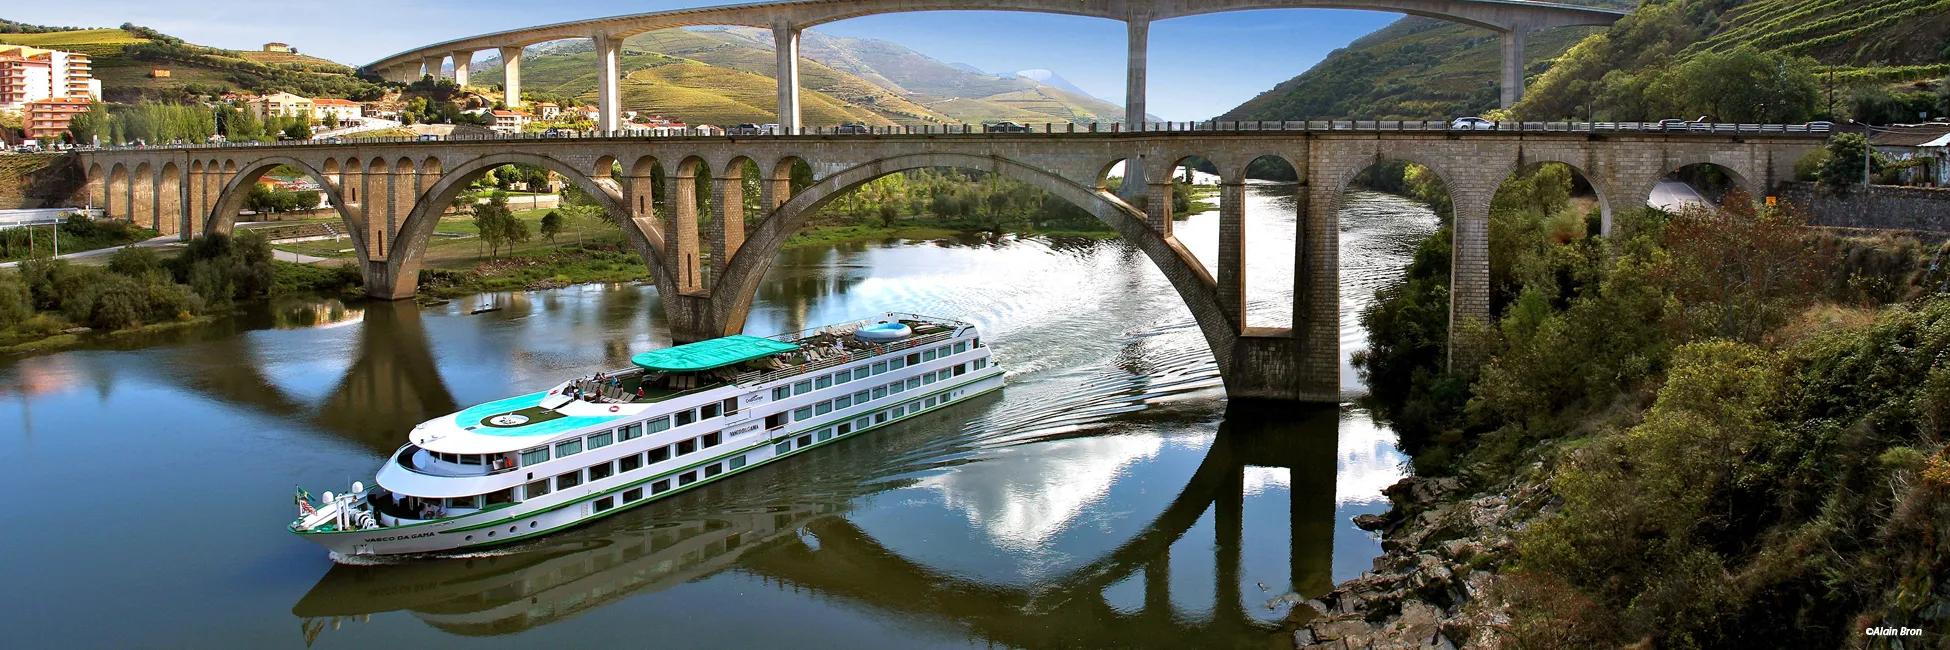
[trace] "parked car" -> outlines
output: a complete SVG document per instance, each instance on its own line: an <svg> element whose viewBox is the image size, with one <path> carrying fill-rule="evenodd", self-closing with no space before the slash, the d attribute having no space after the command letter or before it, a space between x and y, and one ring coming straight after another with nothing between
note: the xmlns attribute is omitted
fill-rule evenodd
<svg viewBox="0 0 1950 650"><path fill-rule="evenodd" d="M1004 121L986 125L984 131L987 133L1026 133L1031 132L1031 128L1027 125L1011 121Z"/></svg>
<svg viewBox="0 0 1950 650"><path fill-rule="evenodd" d="M725 128L726 135L762 135L761 127L754 123L743 123Z"/></svg>
<svg viewBox="0 0 1950 650"><path fill-rule="evenodd" d="M1812 121L1805 124L1805 126L1811 130L1834 130L1835 124L1830 121Z"/></svg>
<svg viewBox="0 0 1950 650"><path fill-rule="evenodd" d="M437 141L441 139L440 136L431 134L424 134L416 136L415 140L423 142L433 141Z"/></svg>
<svg viewBox="0 0 1950 650"><path fill-rule="evenodd" d="M569 137L569 133L563 129L557 128L548 128L542 132L542 138L564 138Z"/></svg>
<svg viewBox="0 0 1950 650"><path fill-rule="evenodd" d="M783 130L780 124L772 123L759 125L760 134L765 135L783 135Z"/></svg>
<svg viewBox="0 0 1950 650"><path fill-rule="evenodd" d="M835 134L872 134L872 128L862 123L851 123L843 124L835 128Z"/></svg>
<svg viewBox="0 0 1950 650"><path fill-rule="evenodd" d="M1690 122L1682 119L1662 119L1657 124L1658 130L1667 131L1680 131L1689 130L1690 126Z"/></svg>
<svg viewBox="0 0 1950 650"><path fill-rule="evenodd" d="M1461 117L1452 121L1448 127L1452 130L1496 130L1498 126L1496 122L1480 117Z"/></svg>

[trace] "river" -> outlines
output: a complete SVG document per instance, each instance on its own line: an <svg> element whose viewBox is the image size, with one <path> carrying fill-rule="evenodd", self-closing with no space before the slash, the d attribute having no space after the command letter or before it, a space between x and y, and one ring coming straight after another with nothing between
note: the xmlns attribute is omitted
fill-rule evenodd
<svg viewBox="0 0 1950 650"><path fill-rule="evenodd" d="M1295 602L1368 569L1379 543L1347 520L1387 508L1379 491L1402 475L1393 435L1353 406L1253 408L1224 400L1214 364L1185 306L1143 255L1123 242L967 237L950 240L851 243L787 251L762 283L745 332L767 335L896 309L975 321L1009 372L1007 389L913 421L524 545L454 558L341 566L287 531L295 484L317 493L369 478L415 423L476 403L542 388L566 376L625 366L631 353L669 343L652 286L606 285L468 297L440 307L286 298L199 329L117 338L95 347L0 361L0 449L15 489L0 505L0 623L10 647L654 647L1278 647L1278 622ZM1341 213L1343 353L1364 345L1356 315L1377 285L1395 277L1436 221L1426 208L1394 196L1353 192ZM1254 325L1284 323L1291 297L1292 185L1257 182L1248 188L1248 297ZM1216 211L1180 220L1178 237L1210 266L1216 255ZM1343 387L1358 393L1359 378L1343 364Z"/></svg>

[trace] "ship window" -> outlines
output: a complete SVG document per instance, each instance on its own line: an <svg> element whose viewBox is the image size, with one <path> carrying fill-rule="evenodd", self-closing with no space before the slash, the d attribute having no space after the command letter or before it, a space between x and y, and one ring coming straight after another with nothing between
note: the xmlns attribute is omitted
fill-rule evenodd
<svg viewBox="0 0 1950 650"><path fill-rule="evenodd" d="M929 397L925 402L925 406L929 408L936 406L938 402L936 397Z"/></svg>
<svg viewBox="0 0 1950 650"><path fill-rule="evenodd" d="M871 392L864 390L852 394L851 398L854 405L863 404L869 400Z"/></svg>
<svg viewBox="0 0 1950 650"><path fill-rule="evenodd" d="M712 432L701 437L701 446L707 448L719 445L721 442L722 432Z"/></svg>
<svg viewBox="0 0 1950 650"><path fill-rule="evenodd" d="M643 436L643 428L641 423L635 423L623 427L619 429L618 442L627 441Z"/></svg>
<svg viewBox="0 0 1950 650"><path fill-rule="evenodd" d="M831 387L833 383L833 378L829 375L822 375L816 379L816 388L822 389Z"/></svg>
<svg viewBox="0 0 1950 650"><path fill-rule="evenodd" d="M852 406L852 396L849 395L845 396L841 396L832 401L835 409L845 409Z"/></svg>
<svg viewBox="0 0 1950 650"><path fill-rule="evenodd" d="M868 417L862 417L854 421L854 426L855 430L861 430L866 428L869 426L870 422Z"/></svg>
<svg viewBox="0 0 1950 650"><path fill-rule="evenodd" d="M613 433L609 432L603 432L605 433L595 434L588 437L588 448L592 450L612 445Z"/></svg>
<svg viewBox="0 0 1950 650"><path fill-rule="evenodd" d="M921 400L915 400L917 401L910 402L906 405L907 411L910 414L917 413L921 408Z"/></svg>
<svg viewBox="0 0 1950 650"><path fill-rule="evenodd" d="M447 507L452 508L478 508L478 497L474 496L469 496L465 497L458 497L447 499Z"/></svg>
<svg viewBox="0 0 1950 650"><path fill-rule="evenodd" d="M890 369L895 370L903 368L906 364L903 358L897 357L890 361Z"/></svg>
<svg viewBox="0 0 1950 650"><path fill-rule="evenodd" d="M606 511L614 508L614 497L604 497L595 501L594 506L594 511L598 513Z"/></svg>
<svg viewBox="0 0 1950 650"><path fill-rule="evenodd" d="M588 467L588 479L592 482L604 479L615 474L614 465L611 461Z"/></svg>
<svg viewBox="0 0 1950 650"><path fill-rule="evenodd" d="M723 472L722 465L717 463L713 463L704 469L704 476L707 478L717 476Z"/></svg>
<svg viewBox="0 0 1950 650"><path fill-rule="evenodd" d="M689 409L675 413L675 426L683 426L691 424L696 421L696 411Z"/></svg>
<svg viewBox="0 0 1950 650"><path fill-rule="evenodd" d="M852 380L852 370L845 370L837 373L833 376L835 383L841 384L846 383Z"/></svg>
<svg viewBox="0 0 1950 650"><path fill-rule="evenodd" d="M652 483L651 488L652 494L657 494L671 490L671 483L669 479L664 479Z"/></svg>
<svg viewBox="0 0 1950 650"><path fill-rule="evenodd" d="M575 454L582 451L582 440L578 439L555 444L555 457L560 458Z"/></svg>
<svg viewBox="0 0 1950 650"><path fill-rule="evenodd" d="M914 365L921 362L921 353L909 353L906 357L906 363L909 365Z"/></svg>
<svg viewBox="0 0 1950 650"><path fill-rule="evenodd" d="M643 456L640 454L634 454L622 458L618 461L619 465L619 473L627 473L641 468L643 464Z"/></svg>
<svg viewBox="0 0 1950 650"><path fill-rule="evenodd" d="M890 394L897 394L905 390L905 382L895 382L889 385L890 390Z"/></svg>
<svg viewBox="0 0 1950 650"><path fill-rule="evenodd" d="M467 465L478 465L482 464L481 456L474 454L460 455L460 464Z"/></svg>
<svg viewBox="0 0 1950 650"><path fill-rule="evenodd" d="M582 475L581 470L559 475L555 478L556 482L556 489L561 490L577 486L582 483L581 479Z"/></svg>
<svg viewBox="0 0 1950 650"><path fill-rule="evenodd" d="M930 384L934 383L937 379L935 373L930 372L925 375L921 378L923 384Z"/></svg>
<svg viewBox="0 0 1950 650"><path fill-rule="evenodd" d="M510 503L514 502L514 488L505 488L484 495L485 505L491 506Z"/></svg>
<svg viewBox="0 0 1950 650"><path fill-rule="evenodd" d="M648 451L648 462L654 463L670 459L670 446L661 446Z"/></svg>
<svg viewBox="0 0 1950 650"><path fill-rule="evenodd" d="M640 500L643 496L642 492L643 492L642 488L633 488L624 492L622 498L624 503L629 503Z"/></svg>
<svg viewBox="0 0 1950 650"><path fill-rule="evenodd" d="M906 386L909 390L918 388L921 385L919 377L911 377L906 380Z"/></svg>
<svg viewBox="0 0 1950 650"><path fill-rule="evenodd" d="M676 446L676 455L681 456L696 452L696 439L691 439L678 442Z"/></svg>
<svg viewBox="0 0 1950 650"><path fill-rule="evenodd" d="M524 499L534 499L547 494L550 492L549 481L546 479L527 484L524 488Z"/></svg>
<svg viewBox="0 0 1950 650"><path fill-rule="evenodd" d="M787 412L780 412L771 415L767 415L765 421L765 427L768 429L775 429L783 427L787 422Z"/></svg>
<svg viewBox="0 0 1950 650"><path fill-rule="evenodd" d="M881 362L877 362L872 365L872 374L882 374L888 370L887 366L888 366L887 362L883 361Z"/></svg>
<svg viewBox="0 0 1950 650"><path fill-rule="evenodd" d="M973 362L973 367L978 370L986 367L987 363L987 359L981 358L977 359Z"/></svg>
<svg viewBox="0 0 1950 650"><path fill-rule="evenodd" d="M724 399L721 403L722 413L727 416L737 413L739 409L738 404L738 399L736 396Z"/></svg>
<svg viewBox="0 0 1950 650"><path fill-rule="evenodd" d="M681 486L688 485L697 481L698 477L696 470L690 472L686 472L678 476L678 485Z"/></svg>
<svg viewBox="0 0 1950 650"><path fill-rule="evenodd" d="M885 397L888 393L888 387L883 386L873 388L872 395L873 399L880 399Z"/></svg>
<svg viewBox="0 0 1950 650"><path fill-rule="evenodd" d="M831 400L821 401L815 405L815 415L823 415L831 412L833 407Z"/></svg>
<svg viewBox="0 0 1950 650"><path fill-rule="evenodd" d="M833 432L832 428L823 428L817 432L818 440L822 442L832 439Z"/></svg>
<svg viewBox="0 0 1950 650"><path fill-rule="evenodd" d="M955 376L960 376L965 374L968 364L958 364L952 367L952 374Z"/></svg>
<svg viewBox="0 0 1950 650"><path fill-rule="evenodd" d="M739 469L745 466L747 461L745 455L742 455L731 458L727 462L728 469L735 470Z"/></svg>
<svg viewBox="0 0 1950 650"><path fill-rule="evenodd" d="M812 382L809 380L797 382L793 385L793 395L799 395L809 392L812 388Z"/></svg>
<svg viewBox="0 0 1950 650"><path fill-rule="evenodd" d="M647 421L648 427L647 432L652 434L664 431L670 429L669 416L663 416L652 420Z"/></svg>
<svg viewBox="0 0 1950 650"><path fill-rule="evenodd" d="M937 355L937 354L934 348L921 352L921 362L934 361Z"/></svg>
<svg viewBox="0 0 1950 650"><path fill-rule="evenodd" d="M528 450L521 453L520 460L521 465L526 466L544 462L549 459L549 452L547 447L543 447L535 449Z"/></svg>
<svg viewBox="0 0 1950 650"><path fill-rule="evenodd" d="M806 407L802 407L794 411L794 421L803 421L812 417L813 413L813 409L810 405Z"/></svg>
<svg viewBox="0 0 1950 650"><path fill-rule="evenodd" d="M812 444L813 440L812 435L804 435L797 438L796 442L798 447L803 448Z"/></svg>
<svg viewBox="0 0 1950 650"><path fill-rule="evenodd" d="M966 352L967 348L967 342L957 342L954 347L954 353L958 354Z"/></svg>
<svg viewBox="0 0 1950 650"><path fill-rule="evenodd" d="M719 417L721 412L721 404L706 404L701 407L701 419L707 419Z"/></svg>
<svg viewBox="0 0 1950 650"><path fill-rule="evenodd" d="M782 400L790 397L791 393L789 386L780 386L774 388L772 392L772 400Z"/></svg>
<svg viewBox="0 0 1950 650"><path fill-rule="evenodd" d="M885 423L888 418L888 412L881 412L875 414L875 424Z"/></svg>
<svg viewBox="0 0 1950 650"><path fill-rule="evenodd" d="M785 454L791 451L792 445L791 441L780 443L775 446L775 456Z"/></svg>

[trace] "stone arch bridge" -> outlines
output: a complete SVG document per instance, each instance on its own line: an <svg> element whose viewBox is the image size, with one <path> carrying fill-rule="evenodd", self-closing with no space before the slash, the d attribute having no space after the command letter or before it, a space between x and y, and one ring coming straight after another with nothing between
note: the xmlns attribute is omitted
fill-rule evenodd
<svg viewBox="0 0 1950 650"><path fill-rule="evenodd" d="M1265 131L1260 124L1231 124L1231 129L1110 133L944 134L415 141L97 150L77 154L87 175L90 200L111 215L184 236L232 229L249 189L270 170L287 165L315 179L350 235L371 296L396 300L413 296L426 247L440 217L471 182L504 164L539 165L557 173L598 200L651 270L674 334L681 342L739 333L759 282L789 237L827 202L874 178L910 169L945 166L973 169L1019 179L1082 207L1140 250L1161 270L1191 309L1233 397L1338 402L1338 205L1355 175L1379 161L1422 163L1446 181L1455 209L1451 321L1489 318L1488 214L1492 196L1509 174L1541 162L1568 163L1593 185L1606 216L1644 204L1656 182L1681 166L1706 163L1721 167L1745 190L1758 196L1789 175L1794 160L1823 143L1821 135L1797 127L1726 125L1721 133L1612 130L1449 131L1419 123L1313 123ZM1289 164L1299 179L1292 323L1280 329L1245 326L1245 169L1262 156ZM1196 159L1216 165L1221 181L1217 268L1208 269L1172 236L1171 170ZM1111 192L1107 183L1113 167L1127 160L1135 177L1152 180L1140 191ZM758 212L746 215L743 176L751 166L760 171ZM698 215L695 177L712 178L711 215ZM816 182L795 192L788 178L801 161L814 169ZM653 168L667 170L660 187Z"/></svg>

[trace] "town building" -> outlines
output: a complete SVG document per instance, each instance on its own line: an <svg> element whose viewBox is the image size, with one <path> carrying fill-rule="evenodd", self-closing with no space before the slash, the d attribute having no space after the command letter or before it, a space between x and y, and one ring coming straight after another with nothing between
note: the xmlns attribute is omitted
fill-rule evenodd
<svg viewBox="0 0 1950 650"><path fill-rule="evenodd" d="M554 121L560 116L561 112L560 106L551 102L542 102L534 105L540 120L545 122Z"/></svg>
<svg viewBox="0 0 1950 650"><path fill-rule="evenodd" d="M342 99L320 98L312 98L312 117L319 121L342 122L363 117L364 112L363 105L357 102Z"/></svg>
<svg viewBox="0 0 1950 650"><path fill-rule="evenodd" d="M487 128L497 132L508 133L519 133L524 125L529 122L529 114L519 111L498 109L488 111L494 122Z"/></svg>
<svg viewBox="0 0 1950 650"><path fill-rule="evenodd" d="M1909 167L1902 171L1902 184L1935 187L1950 187L1950 123L1903 124L1875 128L1870 138L1870 143L1878 153L1893 161L1921 160L1921 164Z"/></svg>
<svg viewBox="0 0 1950 650"><path fill-rule="evenodd" d="M23 117L24 132L27 138L47 142L57 140L68 131L70 122L75 116L88 111L93 100L87 97L62 97L26 102Z"/></svg>
<svg viewBox="0 0 1950 650"><path fill-rule="evenodd" d="M248 104L257 118L262 119L268 116L289 116L304 115L309 116L314 114L314 103L311 99L284 92L280 92L258 98Z"/></svg>
<svg viewBox="0 0 1950 650"><path fill-rule="evenodd" d="M263 52L289 53L293 51L288 44L273 42L263 44Z"/></svg>
<svg viewBox="0 0 1950 650"><path fill-rule="evenodd" d="M92 77L89 56L82 54L12 45L0 45L0 109L19 109L29 102L55 98L74 98L97 99L101 97L100 82Z"/></svg>

